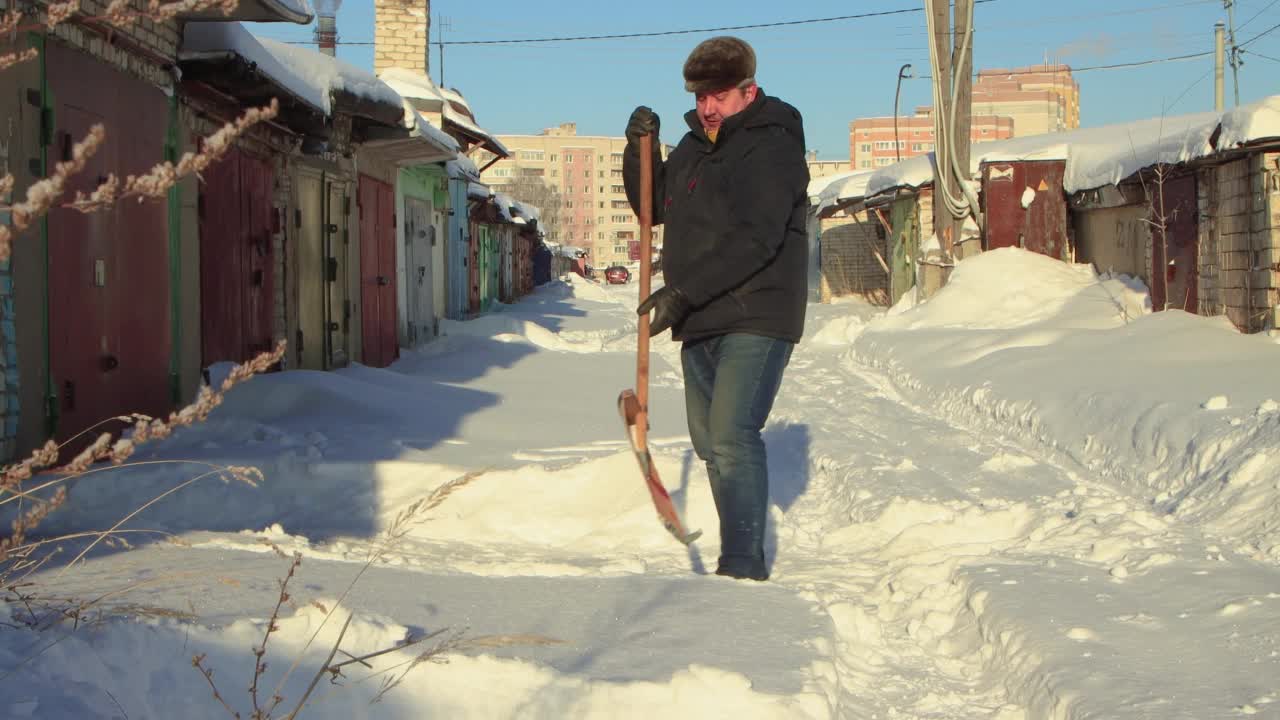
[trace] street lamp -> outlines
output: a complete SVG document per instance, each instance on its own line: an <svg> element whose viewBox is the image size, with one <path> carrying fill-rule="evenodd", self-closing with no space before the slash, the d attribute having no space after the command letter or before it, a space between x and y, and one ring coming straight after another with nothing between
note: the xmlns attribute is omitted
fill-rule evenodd
<svg viewBox="0 0 1280 720"><path fill-rule="evenodd" d="M913 78L912 69L912 64L905 64L899 69L897 84L897 88L895 92L894 115L894 143L897 162L901 162L901 154L899 138L898 121L900 92L903 79L909 79Z"/></svg>

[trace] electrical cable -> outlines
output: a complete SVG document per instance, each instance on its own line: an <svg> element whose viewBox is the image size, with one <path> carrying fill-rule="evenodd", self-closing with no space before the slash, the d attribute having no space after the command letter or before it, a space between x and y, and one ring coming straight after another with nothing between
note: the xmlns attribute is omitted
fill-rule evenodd
<svg viewBox="0 0 1280 720"><path fill-rule="evenodd" d="M616 34L543 38L444 41L435 45L481 45L529 43L583 41L666 36L769 28L823 23L917 13L923 12L923 8L917 7L821 18L706 28ZM974 0L975 4L984 4L999 0Z"/></svg>
<svg viewBox="0 0 1280 720"><path fill-rule="evenodd" d="M1255 20L1264 13L1280 2L1280 0L1272 0L1272 2L1249 18L1246 22L1236 28L1237 32L1241 30Z"/></svg>

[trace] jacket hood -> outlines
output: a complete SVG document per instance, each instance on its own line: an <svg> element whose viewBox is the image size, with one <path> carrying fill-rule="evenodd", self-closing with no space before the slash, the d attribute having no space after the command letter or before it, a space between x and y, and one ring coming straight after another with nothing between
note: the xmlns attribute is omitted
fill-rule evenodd
<svg viewBox="0 0 1280 720"><path fill-rule="evenodd" d="M756 100L740 112L726 119L722 124L718 142L742 128L777 126L791 134L805 147L802 117L797 109L776 97L768 96L760 88ZM698 116L696 108L684 114L686 122L696 137L705 139L706 135Z"/></svg>

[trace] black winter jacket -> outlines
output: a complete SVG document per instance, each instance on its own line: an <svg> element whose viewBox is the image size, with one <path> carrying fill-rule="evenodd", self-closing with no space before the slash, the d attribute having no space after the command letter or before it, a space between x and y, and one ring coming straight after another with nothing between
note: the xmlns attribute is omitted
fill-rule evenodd
<svg viewBox="0 0 1280 720"><path fill-rule="evenodd" d="M752 105L723 121L715 144L708 139L694 110L684 116L690 129L664 163L654 157L654 224L665 223L663 268L666 284L684 292L694 310L672 329L674 340L691 341L732 332L756 334L798 342L803 332L807 294L808 243L806 225L808 172L801 115L793 106L760 91ZM631 143L624 154L624 178L628 199L638 215L640 205L638 144Z"/></svg>

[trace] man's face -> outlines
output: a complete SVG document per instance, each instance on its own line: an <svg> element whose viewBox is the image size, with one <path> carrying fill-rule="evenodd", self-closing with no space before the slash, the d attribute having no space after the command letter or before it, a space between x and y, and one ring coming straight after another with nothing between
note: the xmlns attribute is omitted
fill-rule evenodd
<svg viewBox="0 0 1280 720"><path fill-rule="evenodd" d="M754 101L759 87L753 84L745 88L730 88L713 92L696 94L696 109L700 122L705 130L718 130L725 119L743 110Z"/></svg>

